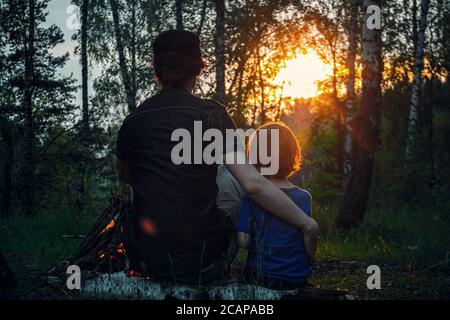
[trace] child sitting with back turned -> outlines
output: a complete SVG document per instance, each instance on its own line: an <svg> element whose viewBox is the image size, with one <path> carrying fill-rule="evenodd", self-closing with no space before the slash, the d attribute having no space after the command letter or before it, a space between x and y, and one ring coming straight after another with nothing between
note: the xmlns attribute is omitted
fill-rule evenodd
<svg viewBox="0 0 450 320"><path fill-rule="evenodd" d="M246 194L241 201L239 214L236 225L238 232L237 240L240 247L249 249L247 260L246 273L248 280L253 283L275 289L294 289L305 285L312 272L311 266L306 254L302 233L296 228L268 213L260 207ZM248 151L251 155L253 147L260 151L261 140L261 129L267 130L268 146L262 146L268 150L275 150L270 144L273 129L279 129L279 165L278 172L271 176L266 176L269 180L286 193L307 215L311 216L311 195L306 191L290 183L287 178L300 168L301 158L301 152L297 141L291 130L285 125L281 123L269 123L258 128L249 143ZM263 167L257 158L254 164L259 170Z"/></svg>

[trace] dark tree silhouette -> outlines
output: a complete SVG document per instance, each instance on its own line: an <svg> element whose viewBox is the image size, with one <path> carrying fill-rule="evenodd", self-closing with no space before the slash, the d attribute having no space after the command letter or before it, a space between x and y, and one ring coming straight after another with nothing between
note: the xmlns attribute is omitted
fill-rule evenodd
<svg viewBox="0 0 450 320"><path fill-rule="evenodd" d="M129 113L136 109L136 105L135 96L134 97L130 79L130 75L127 66L124 47L122 37L122 32L120 24L120 15L117 0L110 0L110 4L112 13L116 46L117 51L119 58L119 62L123 85L125 91Z"/></svg>
<svg viewBox="0 0 450 320"><path fill-rule="evenodd" d="M82 80L82 122L80 127L81 145L81 153L78 171L78 182L77 199L76 204L78 209L82 209L83 203L83 197L85 190L85 183L86 171L89 155L89 106L88 83L88 53L87 49L88 33L88 24L89 0L83 0L81 6L81 57L80 61L81 65Z"/></svg>
<svg viewBox="0 0 450 320"><path fill-rule="evenodd" d="M184 0L175 0L175 6L176 24L176 29L181 30L183 30L184 29L183 20L182 1Z"/></svg>
<svg viewBox="0 0 450 320"><path fill-rule="evenodd" d="M224 104L226 102L225 91L225 0L215 0L216 16L216 24L215 47L216 71L216 99Z"/></svg>
<svg viewBox="0 0 450 320"><path fill-rule="evenodd" d="M25 124L24 138L25 142L24 159L25 163L26 163L24 171L25 179L26 180L24 194L25 198L24 203L24 210L27 215L32 215L34 210L34 175L35 171L34 152L34 123L33 114L34 68L35 22L35 0L28 0L28 23L27 38L25 46L25 73L24 77L25 81L24 100Z"/></svg>

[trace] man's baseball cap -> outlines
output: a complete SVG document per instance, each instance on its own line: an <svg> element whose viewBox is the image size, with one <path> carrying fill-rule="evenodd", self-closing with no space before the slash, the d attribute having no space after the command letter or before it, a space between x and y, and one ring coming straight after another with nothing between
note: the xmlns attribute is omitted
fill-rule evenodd
<svg viewBox="0 0 450 320"><path fill-rule="evenodd" d="M163 32L157 36L153 43L153 50L154 56L163 56L168 53L181 53L191 57L192 58L196 57L201 58L200 39L195 33L183 30L170 30Z"/></svg>

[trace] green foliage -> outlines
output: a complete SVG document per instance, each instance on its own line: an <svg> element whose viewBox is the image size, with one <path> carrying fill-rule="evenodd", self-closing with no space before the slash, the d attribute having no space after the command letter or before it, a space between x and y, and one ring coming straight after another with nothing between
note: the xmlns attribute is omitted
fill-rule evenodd
<svg viewBox="0 0 450 320"><path fill-rule="evenodd" d="M311 168L312 173L310 178L306 180L305 187L312 193L315 202L325 205L332 205L338 203L342 192L342 176L341 172L342 164L338 157L341 146L336 128L336 120L330 116L329 111L332 107L328 101L325 94L314 100L322 100L319 106L317 102L311 102L311 105L315 107L314 115L308 147L302 150L304 157L304 166Z"/></svg>
<svg viewBox="0 0 450 320"><path fill-rule="evenodd" d="M13 0L0 2L0 22L1 45L0 58L1 62L0 75L0 115L2 122L10 126L9 133L13 137L5 158L14 158L14 165L10 167L4 166L2 182L7 180L7 176L11 177L13 182L12 188L2 186L2 198L13 198L14 210L19 211L24 203L33 203L35 199L40 199L44 190L38 186L40 178L46 174L36 168L50 155L46 153L53 141L52 137L60 135L56 131L64 132L67 128L67 122L73 121L74 111L73 98L75 79L71 76L61 75L60 71L69 59L69 53L58 56L54 55L54 48L64 42L63 33L56 25L45 26L47 1L36 1L33 11L35 19L31 22L34 26L34 33L32 37L29 30L30 22L30 10L28 2ZM31 92L31 101L29 105L26 101L27 92ZM30 67L26 68L28 60L32 61ZM27 79L27 69L32 77ZM36 207L43 203L38 200Z"/></svg>
<svg viewBox="0 0 450 320"><path fill-rule="evenodd" d="M32 267L37 268L49 268L73 253L80 241L76 239L65 239L62 235L77 235L84 234L91 228L92 224L95 220L95 215L80 215L75 217L67 205L58 206L54 205L36 217L31 217L19 214L3 219L0 225L0 239L1 249L6 256L10 257L14 267L22 268L26 264Z"/></svg>
<svg viewBox="0 0 450 320"><path fill-rule="evenodd" d="M450 251L449 245L450 241L450 213L441 213L429 208L409 207L405 206L397 209L391 209L387 208L373 209L368 212L363 226L359 229L344 233L338 231L334 228L335 208L331 207L322 208L317 206L314 215L320 226L320 235L318 255L321 259L331 259L354 260L375 264L380 263L409 265L421 269L441 263L447 259ZM444 267L445 263L439 266Z"/></svg>

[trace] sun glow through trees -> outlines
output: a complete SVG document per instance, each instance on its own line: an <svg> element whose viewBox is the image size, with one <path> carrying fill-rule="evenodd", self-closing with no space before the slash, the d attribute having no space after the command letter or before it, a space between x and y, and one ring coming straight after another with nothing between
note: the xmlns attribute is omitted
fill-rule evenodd
<svg viewBox="0 0 450 320"><path fill-rule="evenodd" d="M274 82L277 85L283 86L283 97L304 98L310 98L319 94L318 86L318 82L326 79L332 74L332 67L322 61L315 51L309 51L305 54L299 54L285 62L285 66L281 69Z"/></svg>

